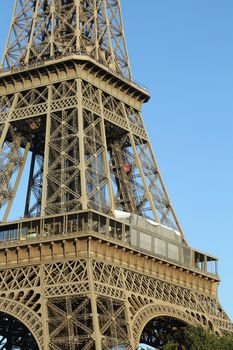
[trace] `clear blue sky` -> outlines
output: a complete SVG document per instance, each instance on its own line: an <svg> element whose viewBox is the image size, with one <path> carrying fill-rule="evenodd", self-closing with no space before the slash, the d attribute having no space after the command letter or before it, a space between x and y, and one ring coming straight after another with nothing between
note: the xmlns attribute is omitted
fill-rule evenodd
<svg viewBox="0 0 233 350"><path fill-rule="evenodd" d="M221 303L232 319L233 317L233 202L233 163L232 159L233 147L233 0L122 0L123 13L128 47L134 78L150 89L152 99L144 108L144 118L162 174L174 206L190 244L196 248L218 256L220 260L219 269L222 280L219 293ZM2 0L0 10L1 20L0 43L0 54L2 52L9 25L13 0Z"/></svg>

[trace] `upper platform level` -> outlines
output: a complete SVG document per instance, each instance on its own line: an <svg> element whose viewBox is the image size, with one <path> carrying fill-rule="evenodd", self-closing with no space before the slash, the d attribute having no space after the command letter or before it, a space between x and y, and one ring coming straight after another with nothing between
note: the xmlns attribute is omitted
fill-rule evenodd
<svg viewBox="0 0 233 350"><path fill-rule="evenodd" d="M115 212L118 219L93 211L78 211L80 212L69 213L39 218L24 219L8 223L0 224L0 249L9 249L16 246L19 250L21 246L28 245L44 244L43 242L50 242L72 238L79 239L83 237L90 237L100 239L108 244L116 246L120 248L161 262L178 268L183 269L215 281L219 281L217 266L217 258L191 248L184 244L180 235L177 231L168 228L139 216L122 212Z"/></svg>
<svg viewBox="0 0 233 350"><path fill-rule="evenodd" d="M21 86L22 82L30 82L32 88L37 85L42 85L45 78L49 76L49 83L53 82L53 76L55 80L64 79L64 73L69 78L69 72L76 71L78 66L81 66L83 71L85 71L98 79L99 78L120 91L121 91L135 99L141 102L146 102L150 99L150 95L148 89L144 87L130 77L125 76L121 73L109 67L104 61L96 60L87 52L78 51L80 52L66 53L59 53L54 57L50 57L47 59L37 58L33 59L26 63L21 63L0 68L0 94L3 94L13 92L16 88L19 89L27 88L27 86ZM47 78L46 83L48 83L48 78Z"/></svg>

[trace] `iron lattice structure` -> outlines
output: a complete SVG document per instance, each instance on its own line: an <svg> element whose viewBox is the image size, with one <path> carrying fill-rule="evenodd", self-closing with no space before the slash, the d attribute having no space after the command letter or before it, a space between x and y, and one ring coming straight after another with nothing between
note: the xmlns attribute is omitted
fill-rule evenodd
<svg viewBox="0 0 233 350"><path fill-rule="evenodd" d="M72 0L19 0L15 2L14 12L9 35L3 59L3 66L8 67L16 66L29 63L39 59L43 60L47 60L56 56L70 55L72 53L87 54L95 60L124 75L131 79L131 73L123 30L121 10L118 0L80 0L76 1Z"/></svg>
<svg viewBox="0 0 233 350"><path fill-rule="evenodd" d="M122 345L127 349L136 349L145 326L151 319L161 316L174 317L187 323L200 324L221 334L233 332L232 324L217 301L218 274L209 270L209 264L217 262L215 258L189 247L168 196L141 117L142 104L150 99L148 92L133 82L126 47L119 0L16 0L10 31L4 53L0 78L0 202L2 217L0 228L0 311L21 321L33 335L41 350L108 349ZM25 199L21 198L22 218L16 221L8 220L19 189L24 171L29 164L29 173Z"/></svg>

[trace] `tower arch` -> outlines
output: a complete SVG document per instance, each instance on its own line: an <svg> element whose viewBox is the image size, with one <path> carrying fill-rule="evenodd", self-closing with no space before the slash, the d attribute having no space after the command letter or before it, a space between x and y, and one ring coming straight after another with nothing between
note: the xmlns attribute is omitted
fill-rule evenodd
<svg viewBox="0 0 233 350"><path fill-rule="evenodd" d="M135 344L138 345L140 341L143 331L147 324L154 319L161 318L170 318L176 320L181 324L191 325L195 326L202 325L203 327L203 323L190 315L185 310L178 307L175 307L171 305L161 304L157 304L153 303L145 306L138 311L134 317L132 324L133 324L133 337L135 340Z"/></svg>
<svg viewBox="0 0 233 350"><path fill-rule="evenodd" d="M37 315L31 310L27 307L18 302L5 298L0 298L0 318L2 314L3 315L6 315L13 319L15 319L21 323L32 335L37 345L39 350L43 350L43 330L42 323L38 315Z"/></svg>

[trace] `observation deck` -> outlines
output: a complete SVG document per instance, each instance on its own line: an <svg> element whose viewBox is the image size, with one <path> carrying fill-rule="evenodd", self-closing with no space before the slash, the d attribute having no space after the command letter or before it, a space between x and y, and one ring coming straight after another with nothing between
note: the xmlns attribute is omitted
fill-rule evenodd
<svg viewBox="0 0 233 350"><path fill-rule="evenodd" d="M19 249L28 245L32 247L36 245L40 245L63 240L80 240L87 236L90 239L97 240L135 254L154 260L158 261L162 264L167 264L175 268L185 270L204 277L211 280L218 282L219 278L217 269L218 259L213 256L194 249L186 245L177 231L158 224L152 221L136 215L123 212L118 212L116 216L121 216L120 220L93 210L88 210L43 217L23 219L6 223L0 223L0 266L6 263L15 262L18 258L13 254L9 254L9 260L6 253L15 248ZM34 250L30 257L30 261L36 263L39 258L39 251Z"/></svg>

